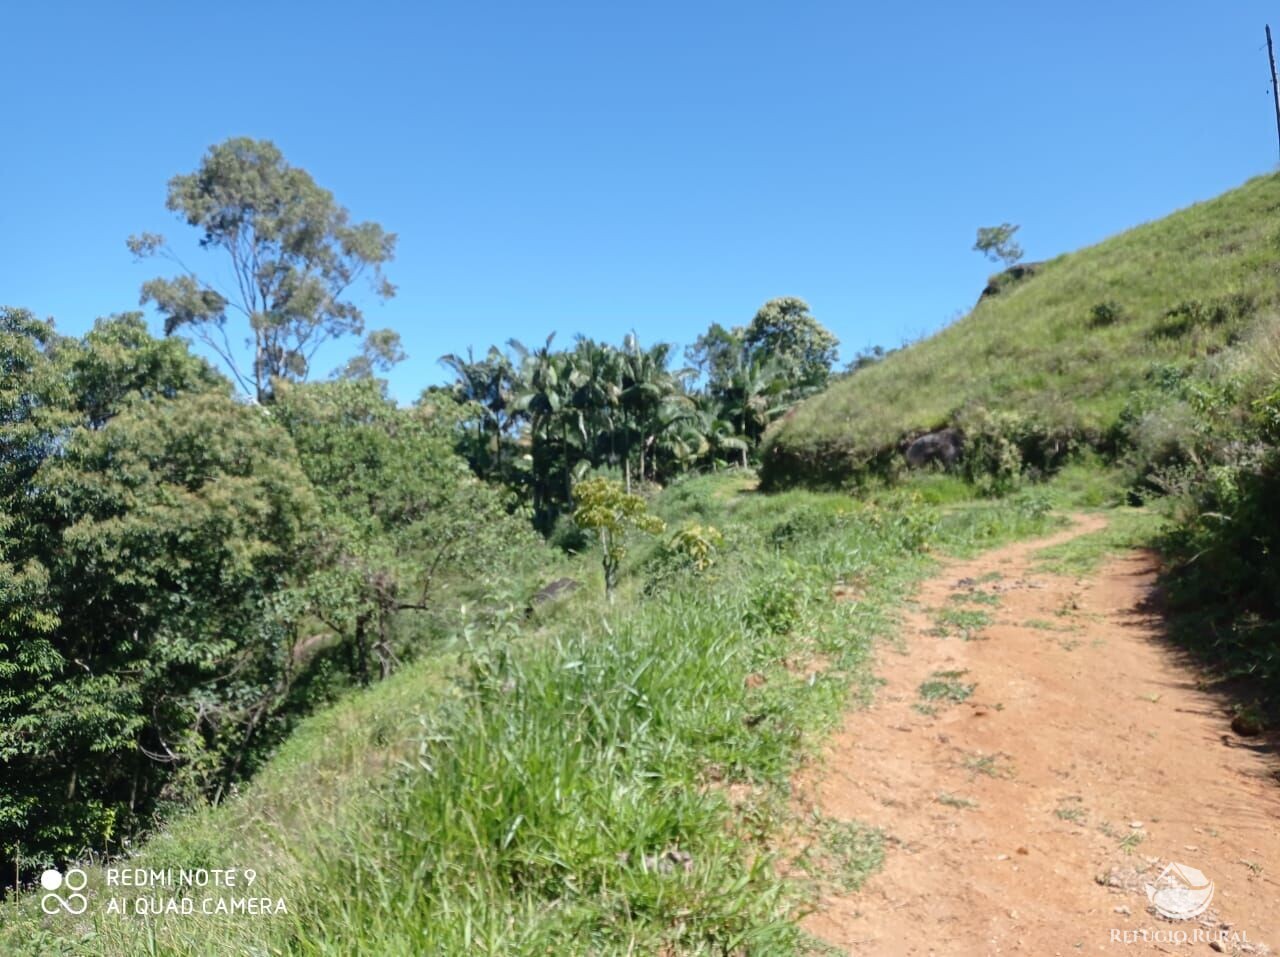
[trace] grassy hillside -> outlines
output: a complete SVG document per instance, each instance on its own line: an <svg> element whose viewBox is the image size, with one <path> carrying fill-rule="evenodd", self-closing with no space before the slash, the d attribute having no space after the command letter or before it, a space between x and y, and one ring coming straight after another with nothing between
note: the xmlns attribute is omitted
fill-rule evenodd
<svg viewBox="0 0 1280 957"><path fill-rule="evenodd" d="M1046 263L1038 272L981 301L967 316L935 335L841 381L776 423L765 438L762 472L766 485L837 484L901 468L900 446L908 438L947 425L959 426L971 436L1001 434L1019 447L1028 464L1053 466L1069 448L1085 444L1109 453L1123 440L1123 429L1143 398L1240 338L1259 317L1272 317L1280 290L1280 175L1254 179L1234 191Z"/></svg>
<svg viewBox="0 0 1280 957"><path fill-rule="evenodd" d="M686 562L660 539L632 552L616 604L603 602L596 554L580 557L584 589L554 605L460 634L455 644L305 722L262 774L231 800L180 819L139 849L130 867L254 868L259 876L252 895L287 901L287 914L122 916L106 911L111 898L164 897L171 893L107 888L103 869L90 866L85 915L43 915L33 893L0 907L0 952L18 955L212 955L810 953L792 920L830 881L851 887L878 865L881 836L854 823L796 818L787 801L787 782L796 762L868 684L867 653L874 639L888 634L906 590L933 565L928 551L967 552L1051 527L1057 521L1042 490L993 503L925 504L964 492L952 479L927 479L868 502L799 490L768 497L752 493L750 476L739 473L678 482L653 503L672 529L712 525L725 535L708 565ZM778 845L809 848L782 874L770 864ZM219 900L245 892L211 891Z"/></svg>

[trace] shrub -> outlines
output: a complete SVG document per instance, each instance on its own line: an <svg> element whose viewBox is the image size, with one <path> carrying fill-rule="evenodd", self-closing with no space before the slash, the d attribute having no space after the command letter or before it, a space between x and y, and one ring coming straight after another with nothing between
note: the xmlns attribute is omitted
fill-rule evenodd
<svg viewBox="0 0 1280 957"><path fill-rule="evenodd" d="M1094 305L1090 312L1089 325L1093 327L1103 327L1112 325L1126 317L1123 309L1116 301L1108 300Z"/></svg>
<svg viewBox="0 0 1280 957"><path fill-rule="evenodd" d="M661 519L649 513L646 502L641 496L625 492L621 483L603 477L593 477L580 482L575 490L577 505L574 512L574 520L579 527L594 531L598 537L605 583L606 596L612 601L617 581L619 567L626 553L626 538L631 531L654 533L663 531L664 525Z"/></svg>
<svg viewBox="0 0 1280 957"><path fill-rule="evenodd" d="M645 595L651 595L661 587L682 576L690 574L700 574L709 570L716 562L724 545L723 535L714 526L690 523L679 530L653 552L645 566L647 581L644 589Z"/></svg>
<svg viewBox="0 0 1280 957"><path fill-rule="evenodd" d="M782 636L790 633L801 620L804 597L800 584L788 576L780 575L765 580L754 588L749 598L745 621L750 628L768 635Z"/></svg>
<svg viewBox="0 0 1280 957"><path fill-rule="evenodd" d="M668 552L681 557L695 570L701 572L706 570L713 565L724 542L723 535L713 526L708 525L690 524L676 532L668 542L666 547Z"/></svg>
<svg viewBox="0 0 1280 957"><path fill-rule="evenodd" d="M1166 311L1160 323L1155 327L1154 334L1159 337L1176 338L1185 335L1197 327L1222 325L1228 322L1250 318L1256 310L1256 303L1252 295L1241 293L1231 293L1212 300L1191 299L1182 301Z"/></svg>
<svg viewBox="0 0 1280 957"><path fill-rule="evenodd" d="M576 523L571 515L562 515L557 518L548 540L548 544L570 555L579 554L589 549L593 540L590 532L582 528Z"/></svg>

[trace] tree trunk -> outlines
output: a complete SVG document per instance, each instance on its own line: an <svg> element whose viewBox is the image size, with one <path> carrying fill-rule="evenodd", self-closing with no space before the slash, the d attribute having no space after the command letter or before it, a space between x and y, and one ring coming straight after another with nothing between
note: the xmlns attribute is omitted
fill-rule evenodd
<svg viewBox="0 0 1280 957"><path fill-rule="evenodd" d="M368 664L368 630L369 616L366 612L357 616L354 639L354 668L357 678L362 685L368 685L370 678Z"/></svg>
<svg viewBox="0 0 1280 957"><path fill-rule="evenodd" d="M565 492L566 509L572 512L573 504L572 465L570 453L569 430L567 425L562 428L562 439L564 446Z"/></svg>
<svg viewBox="0 0 1280 957"><path fill-rule="evenodd" d="M624 411L623 418L624 450L623 454L624 462L624 480L625 490L629 495L631 492L631 469L630 452L629 417Z"/></svg>

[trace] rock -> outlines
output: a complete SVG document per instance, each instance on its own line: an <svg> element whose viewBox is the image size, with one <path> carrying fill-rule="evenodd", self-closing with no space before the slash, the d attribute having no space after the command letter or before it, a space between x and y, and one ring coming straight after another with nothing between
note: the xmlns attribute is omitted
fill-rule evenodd
<svg viewBox="0 0 1280 957"><path fill-rule="evenodd" d="M531 605L536 606L559 598L576 591L582 584L573 578L564 577L555 580L544 586L535 593L531 600Z"/></svg>
<svg viewBox="0 0 1280 957"><path fill-rule="evenodd" d="M1038 262L1017 264L991 277L980 297L979 301L986 298L997 295L1025 279L1029 278L1037 273L1044 263Z"/></svg>
<svg viewBox="0 0 1280 957"><path fill-rule="evenodd" d="M1262 733L1265 729L1264 723L1259 716L1250 710L1246 710L1236 715L1231 722L1231 728L1238 735L1246 737L1256 736Z"/></svg>
<svg viewBox="0 0 1280 957"><path fill-rule="evenodd" d="M1114 908L1114 913L1126 916L1131 916L1131 909L1126 905L1121 905Z"/></svg>
<svg viewBox="0 0 1280 957"><path fill-rule="evenodd" d="M959 459L963 450L963 437L959 430L952 428L946 428L914 438L907 444L904 454L909 465L914 468L919 468L932 463L938 463L946 467L954 465Z"/></svg>
<svg viewBox="0 0 1280 957"><path fill-rule="evenodd" d="M642 860L642 867L647 872L667 874L672 873L679 869L686 873L692 872L694 865L692 855L677 848L672 848L659 855L643 855Z"/></svg>

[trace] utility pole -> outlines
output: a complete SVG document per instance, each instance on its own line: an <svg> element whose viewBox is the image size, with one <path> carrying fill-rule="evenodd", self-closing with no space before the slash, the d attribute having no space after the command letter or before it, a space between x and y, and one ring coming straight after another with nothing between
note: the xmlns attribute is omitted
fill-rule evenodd
<svg viewBox="0 0 1280 957"><path fill-rule="evenodd" d="M1277 87L1276 67L1270 28L1268 23L1265 28L1267 46L1270 66L1271 84L1276 115L1278 143L1280 143L1280 91Z"/></svg>

